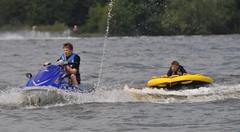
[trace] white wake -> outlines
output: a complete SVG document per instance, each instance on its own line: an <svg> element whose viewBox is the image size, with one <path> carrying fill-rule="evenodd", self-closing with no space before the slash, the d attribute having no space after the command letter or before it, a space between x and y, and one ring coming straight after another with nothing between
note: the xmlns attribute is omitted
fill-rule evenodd
<svg viewBox="0 0 240 132"><path fill-rule="evenodd" d="M215 101L219 100L232 99L240 99L240 84L236 85L217 85L217 84L210 87L202 87L198 89L194 89L174 91L170 91L162 89L155 89L145 88L141 90L137 90L130 88L117 88L111 87L111 90L103 90L99 89L94 92L90 93L81 93L67 92L60 90L53 90L49 87L44 88L46 91L40 92L27 93L23 90L19 88L10 88L6 91L0 91L0 106L15 106L19 107L38 106L60 106L76 104L93 103L104 103L127 102L141 102L164 103L185 103L204 102ZM129 93L133 92L130 90L135 90L138 94L144 96L139 100L134 97ZM40 100L36 99L36 95L41 98ZM39 87L35 89L40 89ZM152 96L153 94L154 98Z"/></svg>

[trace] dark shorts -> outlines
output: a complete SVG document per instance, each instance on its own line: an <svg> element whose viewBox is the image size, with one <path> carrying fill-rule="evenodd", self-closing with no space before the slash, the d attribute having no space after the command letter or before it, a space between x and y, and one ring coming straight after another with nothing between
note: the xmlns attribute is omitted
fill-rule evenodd
<svg viewBox="0 0 240 132"><path fill-rule="evenodd" d="M80 77L78 78L77 76L77 81L79 85L81 82L81 78Z"/></svg>

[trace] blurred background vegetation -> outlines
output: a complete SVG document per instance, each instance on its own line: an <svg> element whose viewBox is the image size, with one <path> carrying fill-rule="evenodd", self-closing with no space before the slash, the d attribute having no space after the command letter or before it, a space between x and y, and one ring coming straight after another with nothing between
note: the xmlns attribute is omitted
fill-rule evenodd
<svg viewBox="0 0 240 132"><path fill-rule="evenodd" d="M112 18L110 24L110 35L117 36L154 35L186 35L209 34L231 34L240 33L240 0L115 0L112 12ZM34 26L38 27L37 29L41 31L57 31L61 30L72 29L75 24L79 28L77 33L82 34L105 34L108 6L109 0L0 0L0 30L15 30L30 29Z"/></svg>

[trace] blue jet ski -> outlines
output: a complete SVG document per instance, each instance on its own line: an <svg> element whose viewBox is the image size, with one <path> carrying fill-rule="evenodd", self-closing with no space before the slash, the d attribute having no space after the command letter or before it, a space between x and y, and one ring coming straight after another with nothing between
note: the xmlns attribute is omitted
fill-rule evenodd
<svg viewBox="0 0 240 132"><path fill-rule="evenodd" d="M48 65L39 70L39 72L35 75L34 76L30 73L27 73L26 75L29 79L24 88L22 89L28 90L26 89L31 89L35 87L49 87L53 89L57 89L66 91L67 92L74 92L85 93L89 93L93 91L95 89L91 86L86 84L81 84L77 87L69 83L69 75L67 74L66 73L64 69L64 65L55 65L49 64L51 65ZM67 65L69 64L64 64Z"/></svg>

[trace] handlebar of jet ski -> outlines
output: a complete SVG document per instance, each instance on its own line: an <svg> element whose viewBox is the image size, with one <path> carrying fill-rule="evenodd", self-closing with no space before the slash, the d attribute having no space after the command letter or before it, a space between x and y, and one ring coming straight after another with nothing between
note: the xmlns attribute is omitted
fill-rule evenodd
<svg viewBox="0 0 240 132"><path fill-rule="evenodd" d="M59 65L63 66L77 64L73 62L61 61L62 60L58 61L57 60L57 65Z"/></svg>

